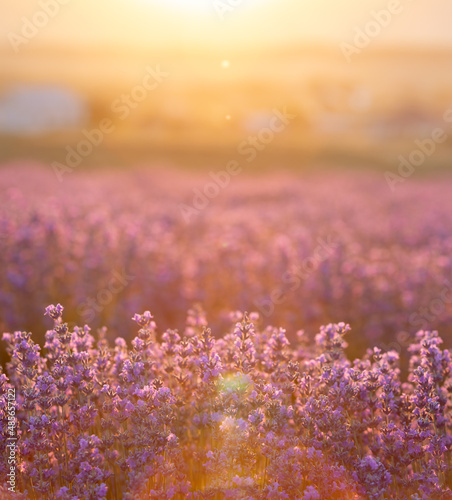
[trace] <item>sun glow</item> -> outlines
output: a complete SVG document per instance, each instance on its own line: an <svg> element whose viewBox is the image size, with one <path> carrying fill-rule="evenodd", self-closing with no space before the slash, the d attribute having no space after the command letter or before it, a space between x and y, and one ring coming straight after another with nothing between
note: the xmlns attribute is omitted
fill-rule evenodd
<svg viewBox="0 0 452 500"><path fill-rule="evenodd" d="M147 39L158 39L160 45L184 47L185 50L198 49L213 51L217 49L240 50L261 45L262 41L268 39L268 29L266 28L274 17L274 12L278 4L278 0L135 0L135 6L140 6L139 10L142 18L147 24L147 34L141 36L135 23L134 28L134 35L142 42ZM222 67L226 68L227 62ZM125 2L128 0L119 0Z"/></svg>
<svg viewBox="0 0 452 500"><path fill-rule="evenodd" d="M192 14L197 16L206 15L223 21L229 18L235 14L239 14L246 11L251 7L255 7L259 5L268 4L270 0L138 0L155 6L163 6L173 10L178 10L185 14Z"/></svg>
<svg viewBox="0 0 452 500"><path fill-rule="evenodd" d="M187 12L192 13L196 15L203 14L208 14L215 11L215 0L140 0L141 2L155 5L156 6L164 5L166 7L183 11L185 15Z"/></svg>

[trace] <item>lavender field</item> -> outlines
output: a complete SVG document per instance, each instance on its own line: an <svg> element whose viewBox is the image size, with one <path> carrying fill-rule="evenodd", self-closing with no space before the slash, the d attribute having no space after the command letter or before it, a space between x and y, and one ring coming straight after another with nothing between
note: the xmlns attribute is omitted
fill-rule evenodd
<svg viewBox="0 0 452 500"><path fill-rule="evenodd" d="M265 322L288 328L292 339L297 329L303 329L313 337L321 324L344 321L353 325L353 354L362 354L367 346L378 345L384 349L403 349L420 329L438 329L446 340L452 340L452 207L449 178L408 180L392 192L381 173L270 174L235 178L202 208L194 210L193 200L213 183L208 173L191 174L146 171L69 174L60 184L49 169L11 169L0 170L0 255L3 278L0 293L0 325L2 330L32 329L41 341L49 324L42 316L43 307L58 302L65 305L65 319L71 326L88 323L94 328L107 326L112 337L120 334L130 340L130 317L138 311L151 310L161 328L184 328L187 310L199 303L217 335L223 334L231 310L258 311Z"/></svg>
<svg viewBox="0 0 452 500"><path fill-rule="evenodd" d="M0 18L0 500L452 500L452 55L452 1L357 0L3 0Z"/></svg>
<svg viewBox="0 0 452 500"><path fill-rule="evenodd" d="M411 178L391 190L381 172L360 171L242 174L214 191L210 173L143 170L104 170L70 173L60 183L51 170L32 166L0 169L0 324L3 335L2 356L5 368L0 373L1 450L0 473L3 485L14 484L14 495L3 486L0 498L59 499L371 499L452 499L451 372L452 316L452 206L449 177ZM13 475L7 463L18 463Z"/></svg>

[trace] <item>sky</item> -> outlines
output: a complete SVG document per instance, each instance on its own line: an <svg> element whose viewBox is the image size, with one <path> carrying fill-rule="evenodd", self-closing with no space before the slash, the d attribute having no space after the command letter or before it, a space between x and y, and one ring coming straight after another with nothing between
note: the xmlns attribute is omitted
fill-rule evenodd
<svg viewBox="0 0 452 500"><path fill-rule="evenodd" d="M23 17L33 19L43 3L57 3L57 12L39 31L33 43L99 46L109 46L170 49L178 48L237 49L283 45L287 46L315 42L334 44L352 41L357 28L363 29L373 18L372 12L387 8L390 0L113 0L22 0L1 0L0 31L1 40L7 45L10 33L20 34L24 24ZM389 23L372 42L377 44L428 45L447 45L452 47L452 31L449 26L452 15L452 2L448 0L400 0L400 13L393 16Z"/></svg>

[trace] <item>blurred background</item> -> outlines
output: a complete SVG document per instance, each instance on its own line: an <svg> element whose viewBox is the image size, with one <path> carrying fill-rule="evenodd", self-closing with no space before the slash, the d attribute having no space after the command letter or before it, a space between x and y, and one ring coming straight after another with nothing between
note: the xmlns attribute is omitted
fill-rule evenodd
<svg viewBox="0 0 452 500"><path fill-rule="evenodd" d="M130 317L151 309L160 328L183 328L188 308L200 302L217 334L227 327L230 310L271 310L262 320L289 328L292 336L299 327L313 335L321 324L347 320L355 330L350 343L357 353L371 343L402 348L419 327L439 328L452 346L452 307L441 300L445 279L452 280L452 211L450 207L450 161L452 150L452 2L445 0L173 0L1 0L0 29L0 331L32 329L41 343L49 321L42 313L48 304L62 302L70 324L108 325L115 334L132 335ZM313 257L320 237L338 240L333 257L314 265L315 270L289 293L286 275ZM103 304L86 305L87 297L102 299L114 273L124 271L138 278ZM225 192L213 183L209 173L222 171L235 160L244 171ZM288 300L277 306L268 300L283 287ZM401 154L413 164L401 172ZM384 176L399 176L394 185Z"/></svg>
<svg viewBox="0 0 452 500"><path fill-rule="evenodd" d="M406 0L341 0L120 0L3 0L0 24L0 163L29 160L46 164L65 161L70 146L76 148L86 131L98 128L103 119L112 120L111 130L77 168L138 165L218 167L236 155L239 144L267 123L275 107L296 115L289 128L277 137L250 168L304 168L327 164L383 168L393 167L399 154L412 152L414 141L430 134L434 127L451 128L443 119L444 112L452 105L452 4L447 0L416 1ZM421 169L445 169L452 140L447 139ZM146 93L135 89L141 85L150 65L166 75L155 89Z"/></svg>

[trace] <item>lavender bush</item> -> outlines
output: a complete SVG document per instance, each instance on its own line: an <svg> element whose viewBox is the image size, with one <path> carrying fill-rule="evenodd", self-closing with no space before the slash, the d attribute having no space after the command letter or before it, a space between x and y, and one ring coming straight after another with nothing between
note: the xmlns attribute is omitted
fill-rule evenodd
<svg viewBox="0 0 452 500"><path fill-rule="evenodd" d="M393 194L382 178L368 173L333 176L280 174L240 177L187 221L179 207L193 203L194 193L211 177L145 171L77 173L66 176L63 184L38 168L9 170L0 170L0 331L7 331L0 352L5 362L0 372L0 497L31 500L174 499L452 499L451 428L451 356L436 331L440 331L448 347L452 340L452 256L450 184L433 178L419 184L413 177Z"/></svg>
<svg viewBox="0 0 452 500"><path fill-rule="evenodd" d="M228 310L257 310L269 322L292 330L299 324L313 337L319 325L344 321L352 325L350 348L353 356L359 356L370 346L404 350L419 329L440 330L448 346L452 338L452 237L452 210L449 181L411 178L392 193L382 175L360 173L317 175L274 174L236 177L208 206L186 222L178 205L194 203L194 190L213 180L206 174L175 175L143 171L113 172L73 172L60 184L49 169L0 169L0 331L31 330L42 345L46 328L41 311L50 303L64 302L68 325L89 323L94 330L108 323L112 337L120 334L131 341L129 319L136 311L151 309L162 328L183 328L186 311L198 302L205 308L212 328L220 333L226 329ZM322 258L316 259L321 240L328 246Z"/></svg>
<svg viewBox="0 0 452 500"><path fill-rule="evenodd" d="M184 331L168 330L160 334L150 312L133 316L139 330L130 347L120 336L111 344L104 328L93 335L88 326L69 329L63 318L63 306L47 306L46 315L53 319L53 329L47 331L43 350L23 330L4 336L11 359L0 379L2 438L0 450L4 454L8 433L6 409L7 390L15 388L16 400L18 477L16 498L45 499L224 499L452 499L451 433L451 358L436 331L419 331L409 349L410 361L408 380L401 380L397 351L368 350L362 359L348 360L344 352L349 325L342 323L323 326L312 344L300 330L291 344L284 329L266 326L258 314L231 313L228 332L215 341L202 310L189 310ZM6 456L0 458L1 484L6 482ZM4 489L1 498L10 498Z"/></svg>

